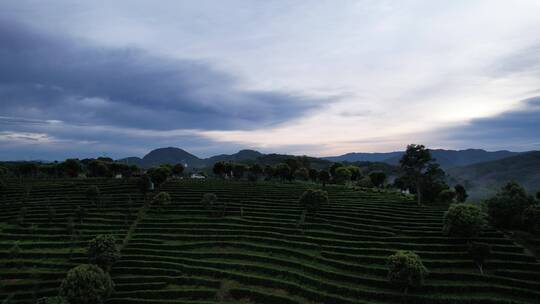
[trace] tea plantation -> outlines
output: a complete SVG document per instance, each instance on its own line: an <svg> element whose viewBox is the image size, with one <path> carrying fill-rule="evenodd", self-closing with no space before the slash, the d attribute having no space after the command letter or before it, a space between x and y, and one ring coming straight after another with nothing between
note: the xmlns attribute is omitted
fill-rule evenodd
<svg viewBox="0 0 540 304"><path fill-rule="evenodd" d="M146 207L134 181L106 179L58 179L53 180L36 180L22 184L14 180L9 182L7 192L2 196L0 219L0 300L9 299L7 303L35 303L38 298L57 294L61 282L70 268L88 261L86 253L87 242L99 234L111 234L115 236L121 249L121 259L112 266L111 274L116 286L114 294L106 301L111 304L136 303L337 303L420 303L427 304L446 303L540 303L540 263L524 249L495 229L485 229L478 239L491 245L493 252L484 267L484 276L468 255L466 240L446 237L442 232L442 218L448 206L420 206L396 193L359 190L334 186L327 186L330 204L323 206L316 215L307 215L303 221L298 199L309 184L256 183L223 181L169 181L160 189L171 194L171 204ZM429 271L423 287L410 289L406 296L387 280L386 258L400 249L416 251ZM216 193L219 202L226 204L225 215L221 217L211 216L200 202L205 193ZM101 193L100 204L88 200L85 192L90 185L96 185Z"/></svg>

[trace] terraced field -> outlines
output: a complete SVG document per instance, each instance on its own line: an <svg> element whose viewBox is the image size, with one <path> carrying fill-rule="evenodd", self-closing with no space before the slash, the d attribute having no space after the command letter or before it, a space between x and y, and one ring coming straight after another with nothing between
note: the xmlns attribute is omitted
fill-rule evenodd
<svg viewBox="0 0 540 304"><path fill-rule="evenodd" d="M32 303L33 298L54 294L68 269L86 261L84 250L87 240L101 233L115 234L122 245L122 258L111 270L117 289L108 303L335 303L402 303L402 294L386 281L386 257L400 249L415 250L431 271L424 287L409 292L406 303L540 303L540 264L521 247L494 229L485 230L480 239L493 245L493 254L485 267L486 275L481 275L467 254L465 240L446 238L441 232L444 206L419 207L397 194L366 192L338 187L327 187L331 204L323 207L317 216L308 216L303 225L298 225L301 211L296 202L307 185L208 181L170 181L161 188L171 194L173 203L160 210L154 207L146 208L132 183L110 180L34 181L28 195L24 195L25 189L12 181L10 191L3 198L0 220L0 277L2 284L0 300L12 295L15 303ZM220 201L227 203L226 216L222 218L209 217L200 202L202 195L208 192L216 193ZM88 211L82 223L76 221L76 230L81 233L77 240L70 242L66 227L66 218L73 215L78 205L84 205ZM97 208L87 201L83 192L90 184L97 184L106 197L103 207ZM23 199L29 211L22 228L15 222ZM15 261L9 257L9 249L17 239L22 253ZM56 215L50 223L47 215L48 205L55 207Z"/></svg>

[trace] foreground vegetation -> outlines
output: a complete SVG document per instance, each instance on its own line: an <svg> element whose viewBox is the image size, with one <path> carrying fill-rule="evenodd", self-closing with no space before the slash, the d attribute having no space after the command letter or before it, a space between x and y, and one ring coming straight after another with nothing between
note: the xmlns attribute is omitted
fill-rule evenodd
<svg viewBox="0 0 540 304"><path fill-rule="evenodd" d="M321 191L304 192L309 188L323 188L315 184L235 181L217 179L204 181L170 180L163 183L158 190L141 195L141 179L60 179L6 180L0 218L0 299L10 303L36 303L40 298L61 295L75 299L81 287L77 272L72 274L76 284L66 283L68 271L81 264L94 263L102 268L86 265L78 271L91 271L105 289L94 294L96 299L107 298L106 303L208 303L212 302L281 303L475 303L538 303L540 299L540 265L533 256L503 233L485 224L477 209L459 206L445 215L448 204L417 204L415 200L394 191L328 185ZM503 192L492 205L505 207ZM460 208L470 216L463 218L457 216ZM120 254L107 250L116 247Z"/></svg>

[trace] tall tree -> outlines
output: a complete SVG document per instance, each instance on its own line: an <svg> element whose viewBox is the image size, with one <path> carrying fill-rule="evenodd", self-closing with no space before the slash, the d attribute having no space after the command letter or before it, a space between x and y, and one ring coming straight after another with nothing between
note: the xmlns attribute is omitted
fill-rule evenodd
<svg viewBox="0 0 540 304"><path fill-rule="evenodd" d="M424 180L430 168L434 161L429 150L423 145L412 144L407 146L406 152L402 157L400 161L400 166L403 173L403 177L412 185L416 188L417 201L420 205L423 201L423 192Z"/></svg>

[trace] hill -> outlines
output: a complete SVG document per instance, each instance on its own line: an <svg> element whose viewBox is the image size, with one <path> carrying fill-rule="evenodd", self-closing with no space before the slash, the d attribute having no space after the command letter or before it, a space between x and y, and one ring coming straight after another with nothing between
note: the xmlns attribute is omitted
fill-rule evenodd
<svg viewBox="0 0 540 304"><path fill-rule="evenodd" d="M386 259L397 250L413 250L419 254L430 273L423 287L409 290L406 303L425 304L534 304L540 300L540 264L521 247L493 228L487 227L477 239L492 245L493 254L485 266L485 275L481 275L468 254L466 240L445 237L441 231L444 208L440 206L418 206L395 192L369 192L340 187L327 187L331 204L322 207L317 216L306 215L305 221L300 221L302 210L297 203L298 198L309 185L301 183L284 184L213 181L170 181L161 188L171 194L172 203L161 208L145 204L133 181L93 179L55 179L51 180L32 180L30 196L22 203L19 195L25 190L18 180L9 181L0 218L0 275L2 279L1 300L13 295L12 303L36 303L35 298L57 294L57 289L69 269L88 260L85 249L89 240L102 233L114 234L121 248L121 259L112 266L111 275L116 287L107 304L180 303L276 303L299 304L319 303L362 304L396 304L404 302L402 291L388 283ZM219 201L226 202L225 217L212 217L200 202L202 196L207 192L217 193ZM88 212L74 223L78 238L70 240L65 220L73 215L78 206L84 207ZM85 190L90 185L96 185L102 190L103 202L99 209L85 198ZM17 258L10 258L9 250L18 239L21 250ZM21 225L19 219L21 206L28 208ZM48 215L49 206L57 210L52 219Z"/></svg>
<svg viewBox="0 0 540 304"><path fill-rule="evenodd" d="M233 154L223 154L215 156L205 159L205 163L207 166L211 166L215 163L220 161L231 162L241 162L245 161L254 160L258 158L259 157L263 156L263 154L259 152L254 150L245 149Z"/></svg>
<svg viewBox="0 0 540 304"><path fill-rule="evenodd" d="M495 160L516 155L518 154L517 152L503 151L487 151L480 149L452 150L436 149L430 149L432 155L443 168L446 169L459 166L464 166L476 163ZM347 161L351 162L360 161L369 161L384 162L393 165L398 165L401 158L404 152L390 152L386 153L349 153L341 156L333 157L324 157L324 159L335 161Z"/></svg>
<svg viewBox="0 0 540 304"><path fill-rule="evenodd" d="M514 156L493 161L485 162L467 166L453 168L446 171L455 181L463 183L470 191L473 198L479 198L494 194L500 187L509 181L514 180L524 186L528 191L535 192L540 190L540 151L532 151Z"/></svg>
<svg viewBox="0 0 540 304"><path fill-rule="evenodd" d="M144 156L142 159L137 157L130 157L118 160L118 161L137 165L144 168L148 168L159 165L164 164L175 164L180 163L189 167L199 167L204 165L204 160L201 159L194 155L189 153L182 149L173 147L168 147L166 148L160 148L153 150Z"/></svg>

